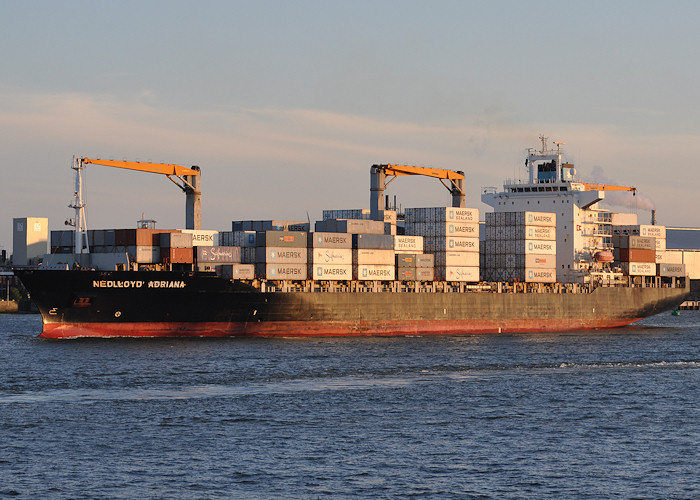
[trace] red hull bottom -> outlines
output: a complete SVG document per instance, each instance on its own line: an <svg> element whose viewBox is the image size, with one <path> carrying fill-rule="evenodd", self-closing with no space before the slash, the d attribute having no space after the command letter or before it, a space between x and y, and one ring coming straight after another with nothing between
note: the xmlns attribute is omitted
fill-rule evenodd
<svg viewBox="0 0 700 500"><path fill-rule="evenodd" d="M622 319L558 319L486 320L455 320L368 322L312 322L304 321L245 323L226 323L210 322L188 323L157 322L145 323L46 323L40 336L44 338L68 338L91 337L113 338L120 337L280 337L330 337L365 336L445 335L553 332L622 327L642 318Z"/></svg>

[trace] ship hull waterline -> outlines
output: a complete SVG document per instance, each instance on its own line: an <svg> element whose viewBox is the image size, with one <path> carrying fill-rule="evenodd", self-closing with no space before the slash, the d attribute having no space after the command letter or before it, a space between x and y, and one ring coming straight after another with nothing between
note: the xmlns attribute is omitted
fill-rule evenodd
<svg viewBox="0 0 700 500"><path fill-rule="evenodd" d="M688 288L599 287L588 293L494 293L485 291L413 293L381 292L261 292L243 283L192 273L156 273L139 272L56 271L22 271L19 275L43 316L43 338L109 337L314 337L361 336L452 335L545 332L556 332L620 327L673 308L680 304L688 293Z"/></svg>

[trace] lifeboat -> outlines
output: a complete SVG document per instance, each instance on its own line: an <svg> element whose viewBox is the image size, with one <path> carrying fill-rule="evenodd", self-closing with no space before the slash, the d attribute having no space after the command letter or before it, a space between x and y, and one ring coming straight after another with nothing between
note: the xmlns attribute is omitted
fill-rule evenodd
<svg viewBox="0 0 700 500"><path fill-rule="evenodd" d="M596 262L605 263L610 263L614 261L614 257L612 252L609 250L605 250L603 251L599 251L595 253L594 258Z"/></svg>

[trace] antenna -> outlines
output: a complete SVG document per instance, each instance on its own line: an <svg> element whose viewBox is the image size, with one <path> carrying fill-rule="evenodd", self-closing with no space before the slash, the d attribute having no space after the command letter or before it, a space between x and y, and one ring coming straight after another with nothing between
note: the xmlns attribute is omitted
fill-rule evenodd
<svg viewBox="0 0 700 500"><path fill-rule="evenodd" d="M546 142L548 138L541 134L539 137L540 141L541 139L542 145L541 154L545 154L546 152Z"/></svg>
<svg viewBox="0 0 700 500"><path fill-rule="evenodd" d="M553 142L557 147L557 151L558 155L560 152L560 148L562 145L566 145L566 143L564 142L559 142L553 141Z"/></svg>

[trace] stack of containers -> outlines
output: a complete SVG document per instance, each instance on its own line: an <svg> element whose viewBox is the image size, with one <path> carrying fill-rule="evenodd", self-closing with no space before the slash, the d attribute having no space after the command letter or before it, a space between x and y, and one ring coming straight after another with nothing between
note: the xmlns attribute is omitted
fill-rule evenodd
<svg viewBox="0 0 700 500"><path fill-rule="evenodd" d="M163 232L159 234L160 251L160 261L173 264L193 264L193 233L173 232Z"/></svg>
<svg viewBox="0 0 700 500"><path fill-rule="evenodd" d="M352 253L353 279L357 280L380 281L393 281L395 278L395 265L394 236L381 234L352 234Z"/></svg>
<svg viewBox="0 0 700 500"><path fill-rule="evenodd" d="M308 235L308 278L314 280L343 281L352 279L353 261L352 238L351 234L320 232L315 232Z"/></svg>
<svg viewBox="0 0 700 500"><path fill-rule="evenodd" d="M655 238L655 263L660 263L664 262L664 256L666 249L666 227L658 225L613 225L612 229L613 235L626 236L632 236L651 237ZM613 243L614 247L618 246Z"/></svg>
<svg viewBox="0 0 700 500"><path fill-rule="evenodd" d="M424 252L434 254L435 279L445 281L479 282L479 209L471 208L441 207L429 207L427 208L407 208L405 212L405 235L424 236Z"/></svg>
<svg viewBox="0 0 700 500"><path fill-rule="evenodd" d="M620 266L625 274L632 276L655 276L657 271L656 262L656 238L641 236L630 234L613 234L613 252L615 260ZM614 232L620 233L627 230L614 229Z"/></svg>
<svg viewBox="0 0 700 500"><path fill-rule="evenodd" d="M363 219L328 219L315 222L315 232L331 232L355 234L368 234L385 235L385 224L381 221L375 221Z"/></svg>
<svg viewBox="0 0 700 500"><path fill-rule="evenodd" d="M397 253L396 258L396 270L397 280L402 281L433 281L435 276L434 267L434 254L421 254Z"/></svg>
<svg viewBox="0 0 700 500"><path fill-rule="evenodd" d="M307 232L297 231L261 231L256 234L255 261L255 273L258 278L272 280L305 280L307 276ZM246 248L241 250L243 256Z"/></svg>
<svg viewBox="0 0 700 500"><path fill-rule="evenodd" d="M482 276L485 281L516 281L538 283L552 283L556 281L556 213L527 211L525 212L491 212L485 214L485 236L482 266Z"/></svg>
<svg viewBox="0 0 700 500"><path fill-rule="evenodd" d="M219 275L233 279L254 279L254 264L241 264L241 248L236 246L196 246L197 266L198 271L215 271Z"/></svg>
<svg viewBox="0 0 700 500"><path fill-rule="evenodd" d="M235 231L310 231L310 226L309 222L284 220L247 220L245 221L232 221L232 230Z"/></svg>

